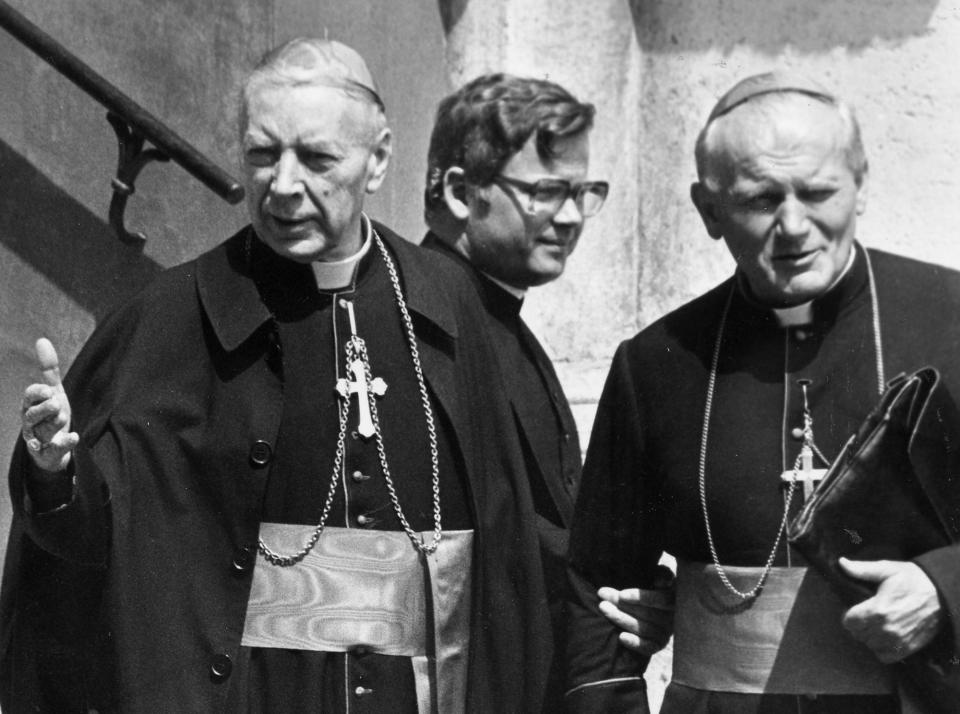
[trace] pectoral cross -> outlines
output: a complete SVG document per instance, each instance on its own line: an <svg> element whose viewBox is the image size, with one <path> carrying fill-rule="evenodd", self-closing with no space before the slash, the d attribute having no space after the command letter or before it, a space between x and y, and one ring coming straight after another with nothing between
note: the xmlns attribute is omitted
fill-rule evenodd
<svg viewBox="0 0 960 714"><path fill-rule="evenodd" d="M336 390L344 400L348 399L350 394L356 394L358 402L358 419L357 432L366 439L377 433L372 417L370 405L370 394L381 397L387 389L387 383L379 377L368 380L368 371L365 360L366 350L364 342L357 334L355 317L352 303L342 299L339 304L347 310L351 329L351 337L347 345L348 368L354 379L338 378L336 385Z"/></svg>
<svg viewBox="0 0 960 714"><path fill-rule="evenodd" d="M813 436L813 421L811 411L809 407L807 389L811 382L805 378L797 381L802 388L804 404L803 415L804 425L802 430L803 436L803 442L798 459L793 469L788 469L781 474L781 481L787 485L797 481L802 485L804 501L808 500L827 473L827 469L821 468L813 468L814 445Z"/></svg>
<svg viewBox="0 0 960 714"><path fill-rule="evenodd" d="M813 468L813 449L805 443L801 448L799 468L785 470L781 475L781 480L786 484L796 481L802 485L804 501L808 500L820 482L826 475L828 469L818 468Z"/></svg>
<svg viewBox="0 0 960 714"><path fill-rule="evenodd" d="M341 397L347 399L349 394L356 394L358 399L358 423L357 432L367 439L375 433L375 429L371 416L365 369L363 361L359 359L355 359L350 363L349 368L353 375L353 381L345 378L338 379L336 388ZM371 380L370 385L370 392L376 396L381 396L385 393L387 385L383 379L378 377Z"/></svg>

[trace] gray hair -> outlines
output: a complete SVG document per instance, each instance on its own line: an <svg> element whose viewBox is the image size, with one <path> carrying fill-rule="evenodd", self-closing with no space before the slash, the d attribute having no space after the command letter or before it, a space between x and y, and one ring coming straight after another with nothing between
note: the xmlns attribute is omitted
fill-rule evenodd
<svg viewBox="0 0 960 714"><path fill-rule="evenodd" d="M868 165L862 141L860 127L852 105L829 94L814 93L798 89L785 88L780 90L769 91L749 97L715 116L713 114L699 134L695 149L696 166L699 180L713 190L716 186L710 186L711 179L716 178L709 173L712 159L716 156L717 150L715 139L718 128L747 109L763 117L772 117L774 112L795 99L799 95L810 98L834 109L841 123L845 158L857 184L860 184L867 170Z"/></svg>
<svg viewBox="0 0 960 714"><path fill-rule="evenodd" d="M248 121L248 109L250 97L255 89L263 86L280 87L325 86L337 89L370 107L371 135L376 137L386 126L385 107L364 60L355 50L340 42L317 38L296 38L267 52L260 60L246 79L241 90L238 115L240 136L245 132Z"/></svg>

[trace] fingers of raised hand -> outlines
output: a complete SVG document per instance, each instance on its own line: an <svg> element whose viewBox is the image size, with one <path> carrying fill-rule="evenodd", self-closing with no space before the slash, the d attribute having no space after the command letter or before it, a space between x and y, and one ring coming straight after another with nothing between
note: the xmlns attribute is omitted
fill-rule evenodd
<svg viewBox="0 0 960 714"><path fill-rule="evenodd" d="M24 420L34 424L62 413L66 413L62 389L59 390L44 384L32 384L25 390L22 405L22 413Z"/></svg>
<svg viewBox="0 0 960 714"><path fill-rule="evenodd" d="M25 391L22 404L21 419L23 428L28 429L45 442L49 440L58 432L69 427L70 414L65 395L62 388L56 388L41 384L35 384L28 387Z"/></svg>
<svg viewBox="0 0 960 714"><path fill-rule="evenodd" d="M62 386L59 384L35 383L25 389L21 410L22 435L33 459L40 468L50 471L57 471L63 469L69 461L68 455L77 445L79 438L77 434L69 431L71 417L68 400Z"/></svg>
<svg viewBox="0 0 960 714"><path fill-rule="evenodd" d="M76 432L60 431L55 434L48 440L42 441L35 436L31 428L25 427L23 431L23 437L33 461L40 469L49 472L59 472L66 468L71 461L73 451L79 443L79 436Z"/></svg>
<svg viewBox="0 0 960 714"><path fill-rule="evenodd" d="M61 454L73 451L79 443L79 436L76 432L60 431L52 437L47 446L53 449Z"/></svg>
<svg viewBox="0 0 960 714"><path fill-rule="evenodd" d="M41 338L36 341L35 347L36 355L42 378L45 384L55 387L61 385L61 379L58 356L54 347L48 339Z"/></svg>

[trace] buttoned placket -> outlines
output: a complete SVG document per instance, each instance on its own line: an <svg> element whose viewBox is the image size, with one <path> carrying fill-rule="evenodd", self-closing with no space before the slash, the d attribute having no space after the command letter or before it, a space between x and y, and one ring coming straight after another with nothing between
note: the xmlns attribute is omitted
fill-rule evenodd
<svg viewBox="0 0 960 714"><path fill-rule="evenodd" d="M353 517L351 511L351 489L364 488L371 480L371 467L359 463L363 460L360 455L368 441L361 436L356 428L359 410L359 401L351 396L351 400L347 418L347 432L345 436L343 461L341 465L340 482L344 500L343 525L347 528L358 526L362 528L374 528L380 520L367 513L360 513ZM332 326L335 351L335 369L337 378L350 378L342 359L345 342L349 337L349 328L345 331L341 330L341 320L347 321L346 305L349 300L356 309L352 291L334 293L332 297ZM373 693L373 689L360 683L355 676L354 658L366 654L365 648L360 647L342 654L344 669L344 704L346 713L350 714L355 708L355 702L359 705L363 699Z"/></svg>
<svg viewBox="0 0 960 714"><path fill-rule="evenodd" d="M812 364L811 360L804 359L806 352L816 349L815 330L811 324L784 327L783 390L783 404L781 434L781 474L792 468L804 436L802 426L803 401L800 380L809 380L812 388L815 383L815 376L808 372L791 370L792 364ZM791 509L802 505L803 491L798 485L791 504ZM793 567L791 547L785 543L787 567ZM783 489L784 505L786 505L787 490ZM811 408L815 411L815 404L811 403Z"/></svg>

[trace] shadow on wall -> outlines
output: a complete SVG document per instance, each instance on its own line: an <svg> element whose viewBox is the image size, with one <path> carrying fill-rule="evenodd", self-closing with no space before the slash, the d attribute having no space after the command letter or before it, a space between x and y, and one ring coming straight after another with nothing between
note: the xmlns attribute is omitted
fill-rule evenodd
<svg viewBox="0 0 960 714"><path fill-rule="evenodd" d="M706 3L701 0L629 0L638 44L644 51L659 52L699 51L714 48L727 53L738 45L747 45L757 51L777 55L787 46L802 52L821 52L840 46L850 49L863 48L876 41L894 42L925 34L930 20L938 4L938 0L808 0L802 3L791 0L728 0ZM449 3L457 8L459 1Z"/></svg>
<svg viewBox="0 0 960 714"><path fill-rule="evenodd" d="M438 0L438 6L445 35L450 33L452 29L458 22L465 11L468 4L469 0Z"/></svg>
<svg viewBox="0 0 960 714"><path fill-rule="evenodd" d="M47 297L53 305L66 306L60 294L97 320L147 283L162 269L156 262L118 241L106 221L95 215L51 181L19 153L0 140L0 245L6 255L15 255L28 270L10 268L2 271L6 277L0 284L0 404L0 543L7 537L11 514L6 482L6 471L19 429L20 390L36 378L32 346L45 321L51 329L60 320L69 320L69 316L48 314ZM86 336L69 330L54 336L63 361L70 361Z"/></svg>
<svg viewBox="0 0 960 714"><path fill-rule="evenodd" d="M53 284L56 288L98 319L127 297L136 292L160 272L161 266L135 249L120 243L105 220L95 215L58 187L6 143L0 141L0 242ZM0 291L15 290L17 286L5 286Z"/></svg>

